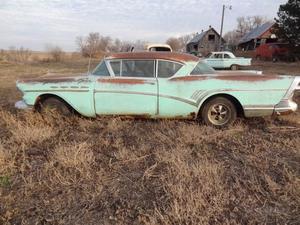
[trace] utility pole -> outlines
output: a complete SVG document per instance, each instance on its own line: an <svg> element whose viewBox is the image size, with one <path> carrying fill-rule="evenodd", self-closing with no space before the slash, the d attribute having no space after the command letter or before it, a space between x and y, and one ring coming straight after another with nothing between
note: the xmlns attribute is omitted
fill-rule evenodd
<svg viewBox="0 0 300 225"><path fill-rule="evenodd" d="M224 20L225 14L225 10L227 7L230 11L232 8L232 7L230 4L229 6L223 5L222 13L221 26L220 34L219 47L220 52L222 49L222 42L223 30Z"/></svg>

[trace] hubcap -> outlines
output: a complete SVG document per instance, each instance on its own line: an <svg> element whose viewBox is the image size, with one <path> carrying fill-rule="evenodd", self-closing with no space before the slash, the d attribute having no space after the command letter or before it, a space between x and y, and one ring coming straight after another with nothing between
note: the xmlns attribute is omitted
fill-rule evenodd
<svg viewBox="0 0 300 225"><path fill-rule="evenodd" d="M223 104L215 104L210 107L208 111L208 118L211 123L218 126L226 124L230 119L230 108L227 106Z"/></svg>

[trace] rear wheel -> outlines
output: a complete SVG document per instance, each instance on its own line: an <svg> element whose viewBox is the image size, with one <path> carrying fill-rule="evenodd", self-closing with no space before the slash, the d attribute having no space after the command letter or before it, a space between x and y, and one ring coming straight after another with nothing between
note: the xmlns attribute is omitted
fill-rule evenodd
<svg viewBox="0 0 300 225"><path fill-rule="evenodd" d="M52 97L46 99L41 103L40 108L40 110L42 113L53 112L61 114L65 116L68 116L72 114L73 113L69 106L66 103L59 99Z"/></svg>
<svg viewBox="0 0 300 225"><path fill-rule="evenodd" d="M217 97L207 102L204 106L201 113L202 118L206 125L213 126L219 128L226 127L232 124L236 119L237 115L237 111L235 106L231 101L226 98L222 97Z"/></svg>
<svg viewBox="0 0 300 225"><path fill-rule="evenodd" d="M232 65L231 68L231 70L238 70L238 65Z"/></svg>

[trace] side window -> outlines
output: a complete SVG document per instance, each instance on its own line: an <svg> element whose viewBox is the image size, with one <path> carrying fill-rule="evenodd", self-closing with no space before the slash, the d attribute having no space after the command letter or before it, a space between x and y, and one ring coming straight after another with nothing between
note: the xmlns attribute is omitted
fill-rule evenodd
<svg viewBox="0 0 300 225"><path fill-rule="evenodd" d="M173 76L182 66L181 64L173 62L163 61L158 61L158 72L157 76L161 78L167 78Z"/></svg>
<svg viewBox="0 0 300 225"><path fill-rule="evenodd" d="M224 54L224 58L229 59L231 57L227 54Z"/></svg>
<svg viewBox="0 0 300 225"><path fill-rule="evenodd" d="M154 77L155 73L154 72L154 60L123 60L122 63L122 76L125 77Z"/></svg>
<svg viewBox="0 0 300 225"><path fill-rule="evenodd" d="M111 61L110 64L115 76L120 76L121 66L121 65L120 61Z"/></svg>
<svg viewBox="0 0 300 225"><path fill-rule="evenodd" d="M211 74L215 74L215 70L211 67L205 63L201 62L199 62L192 72L191 71L190 75L196 75Z"/></svg>
<svg viewBox="0 0 300 225"><path fill-rule="evenodd" d="M94 75L103 76L110 76L110 74L105 63L105 61L102 61L96 68L93 72L92 74Z"/></svg>
<svg viewBox="0 0 300 225"><path fill-rule="evenodd" d="M217 59L222 58L222 54L214 54L212 58L216 58Z"/></svg>

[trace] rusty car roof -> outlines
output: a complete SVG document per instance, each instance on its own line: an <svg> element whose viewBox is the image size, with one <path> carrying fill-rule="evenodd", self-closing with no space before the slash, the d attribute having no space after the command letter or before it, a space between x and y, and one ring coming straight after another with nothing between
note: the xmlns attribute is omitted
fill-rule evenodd
<svg viewBox="0 0 300 225"><path fill-rule="evenodd" d="M175 61L183 63L188 62L198 62L200 59L197 57L190 54L181 53L169 52L125 52L121 53L116 53L112 54L105 59L161 59L166 60Z"/></svg>

